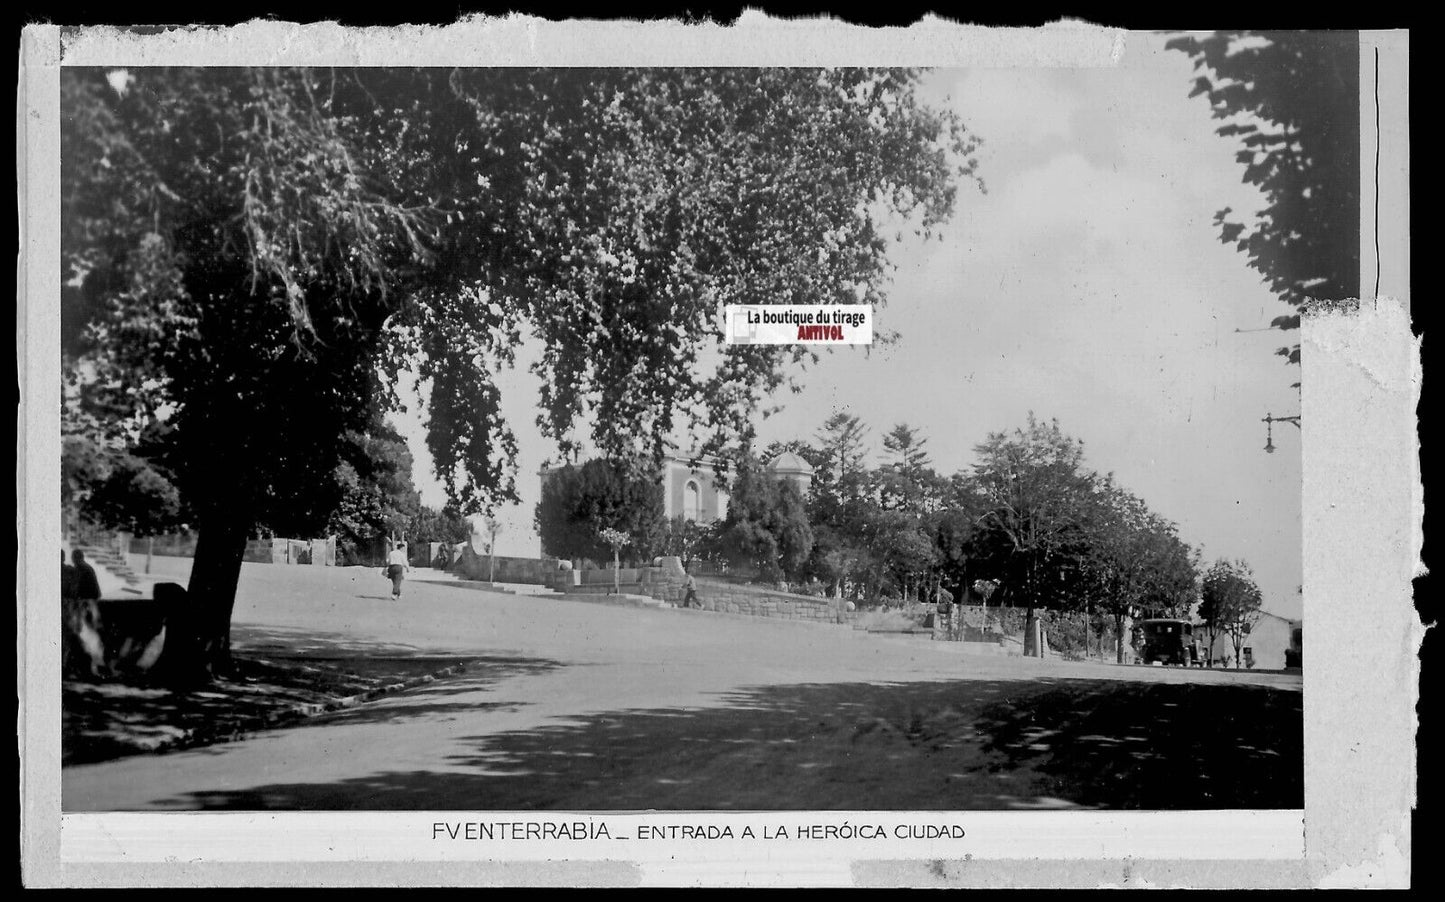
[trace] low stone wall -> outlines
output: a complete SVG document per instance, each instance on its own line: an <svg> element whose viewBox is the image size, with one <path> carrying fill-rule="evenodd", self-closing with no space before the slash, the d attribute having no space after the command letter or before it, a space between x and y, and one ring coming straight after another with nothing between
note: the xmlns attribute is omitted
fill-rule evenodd
<svg viewBox="0 0 1445 902"><path fill-rule="evenodd" d="M1007 636L1020 634L1023 628L1024 612L1017 609L954 604L948 607L947 613L935 616L932 623L935 639L959 641L997 641Z"/></svg>
<svg viewBox="0 0 1445 902"><path fill-rule="evenodd" d="M315 540L302 540L282 538L248 540L243 558L246 562L282 564L300 564L320 566L334 566L336 561L336 546L334 538Z"/></svg>
<svg viewBox="0 0 1445 902"><path fill-rule="evenodd" d="M610 569L586 570L556 570L551 575L549 585L556 590L573 594L608 594L617 589L624 594L643 595L665 601L660 592L671 583L681 587L684 577L679 570L675 575L662 567L641 567L637 568L623 568L615 573Z"/></svg>
<svg viewBox="0 0 1445 902"><path fill-rule="evenodd" d="M488 555L478 554L468 543L461 546L460 556L452 565L452 572L464 579L497 582L549 586L553 584L553 574L557 571L558 561L548 559L497 556L490 561Z"/></svg>
<svg viewBox="0 0 1445 902"><path fill-rule="evenodd" d="M262 563L286 563L286 547L276 540L268 539L248 539L242 559L247 562Z"/></svg>
<svg viewBox="0 0 1445 902"><path fill-rule="evenodd" d="M609 567L604 569L578 571L578 584L584 586L611 586L618 584L625 586L637 586L644 581L643 572L654 568L621 568L615 571Z"/></svg>
<svg viewBox="0 0 1445 902"><path fill-rule="evenodd" d="M706 579L697 579L697 595L703 609L707 610L751 616L850 625L857 619L858 612L846 610L844 600L793 594L757 586ZM685 593L682 583L673 584L669 581L654 596L681 606Z"/></svg>
<svg viewBox="0 0 1445 902"><path fill-rule="evenodd" d="M196 542L196 535L192 533L162 535L151 538L131 537L128 542L128 550L130 554L144 555L148 553L157 556L182 557L194 557Z"/></svg>
<svg viewBox="0 0 1445 902"><path fill-rule="evenodd" d="M858 618L858 612L846 610L844 600L799 595L759 586L702 578L696 580L697 599L703 610L752 616L822 623L850 625ZM618 587L623 594L642 595L680 607L685 599L686 574L676 558L664 558L659 566L622 569L617 575ZM597 595L611 593L614 585L612 569L583 571L558 570L552 576L552 588L575 595Z"/></svg>

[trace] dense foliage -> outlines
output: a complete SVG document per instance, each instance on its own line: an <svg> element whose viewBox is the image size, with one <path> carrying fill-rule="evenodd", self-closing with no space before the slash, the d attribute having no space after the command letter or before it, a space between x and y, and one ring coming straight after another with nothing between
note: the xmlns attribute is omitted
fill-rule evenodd
<svg viewBox="0 0 1445 902"><path fill-rule="evenodd" d="M385 558L385 540L405 538L420 540L411 526L422 512L420 496L412 481L413 458L404 440L392 427L375 421L366 432L350 430L344 436L340 460L331 476L341 488L341 497L327 524L326 533L337 537L338 558L348 563L375 562Z"/></svg>
<svg viewBox="0 0 1445 902"><path fill-rule="evenodd" d="M536 509L535 522L544 553L562 559L608 560L614 556L614 547L601 538L601 531L611 529L626 537L629 551L642 557L648 557L663 544L666 531L662 486L654 473L643 467L597 458L580 465L568 465L549 471L543 483L541 499Z"/></svg>
<svg viewBox="0 0 1445 902"><path fill-rule="evenodd" d="M776 478L753 455L744 455L739 458L732 475L727 516L719 526L718 546L725 556L752 569L766 579L797 578L812 548L814 540L802 495L794 483Z"/></svg>
<svg viewBox="0 0 1445 902"><path fill-rule="evenodd" d="M870 467L866 426L850 414L830 417L812 443L796 440L771 444L760 458L745 452L729 455L723 476L729 497L725 519L700 526L679 519L663 524L660 480L655 474L598 460L550 473L537 518L550 554L573 548L598 561L623 546L643 560L658 552L729 563L733 578L784 582L795 591L846 599L865 606L954 601L1017 609L1031 618L1040 611L1059 633L1052 641L1077 655L1113 636L1118 660L1124 659L1130 621L1146 617L1189 617L1200 598L1198 553L1179 536L1179 528L1113 479L1086 467L1082 442L1064 432L1058 422L1030 418L1024 427L992 434L975 448L976 460L969 469L943 478L930 467L920 430L899 423L884 436L882 462ZM784 452L798 455L816 469L806 494L767 465ZM610 528L623 543L614 547L598 536ZM1220 617L1210 600L1199 611L1205 617ZM1218 596L1218 586L1206 579L1206 600ZM1247 631L1250 622L1236 617L1229 621Z"/></svg>
<svg viewBox="0 0 1445 902"><path fill-rule="evenodd" d="M1082 615L1070 628L1081 635L1058 638L1080 653L1089 643L1089 632L1124 637L1129 620L1150 616L1187 617L1199 597L1197 552L1179 537L1177 527L1105 475L1086 468L1082 443L1063 432L1058 422L1030 419L1023 428L993 434L975 449L975 463L967 470L943 478L929 466L923 434L906 424L896 424L884 437L882 463L868 466L867 427L851 414L834 414L810 443L795 440L770 446L769 457L787 449L809 461L817 470L806 503L807 522L814 537L798 587L863 604L944 600Z"/></svg>
<svg viewBox="0 0 1445 902"><path fill-rule="evenodd" d="M1244 167L1243 180L1261 189L1267 204L1258 216L1245 220L1228 207L1215 214L1222 242L1236 245L1279 298L1295 310L1273 319L1272 326L1288 331L1299 327L1299 310L1308 299L1346 299L1360 295L1360 131L1358 34L1352 31L1222 32L1172 38L1166 46L1192 56L1198 74L1190 96L1205 95L1215 118L1225 120L1216 132L1239 140L1238 162ZM1299 363L1299 345L1279 348L1290 363Z"/></svg>
<svg viewBox="0 0 1445 902"><path fill-rule="evenodd" d="M453 504L466 515L515 498L516 438L502 416L496 371L512 364L524 333L540 345L541 430L570 455L584 437L609 456L660 459L677 425L716 444L751 431L755 411L808 355L798 346L725 347L713 324L719 305L732 302L883 303L890 243L904 227L926 235L953 211L959 179L972 179L974 141L955 118L919 104L912 70L714 69L66 70L62 72L62 332L68 375L66 431L125 446L148 421L169 424L168 473L201 534L189 590L197 600L194 643L169 642L167 655L191 655L206 668L223 659L245 537L258 523L287 534L317 534L357 487L343 468L348 438L398 403L398 381L413 373L425 391L429 448Z"/></svg>

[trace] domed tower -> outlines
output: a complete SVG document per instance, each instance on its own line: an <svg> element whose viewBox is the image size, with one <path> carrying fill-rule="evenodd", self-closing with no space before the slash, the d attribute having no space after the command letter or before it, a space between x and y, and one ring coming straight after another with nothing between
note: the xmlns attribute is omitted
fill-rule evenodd
<svg viewBox="0 0 1445 902"><path fill-rule="evenodd" d="M805 460L794 452L785 450L766 465L766 470L778 479L791 482L797 486L801 495L807 496L814 473L814 468Z"/></svg>

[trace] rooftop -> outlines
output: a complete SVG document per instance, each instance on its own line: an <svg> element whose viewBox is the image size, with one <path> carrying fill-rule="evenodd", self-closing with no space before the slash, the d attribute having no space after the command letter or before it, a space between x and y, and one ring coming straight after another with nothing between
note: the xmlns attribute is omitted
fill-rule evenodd
<svg viewBox="0 0 1445 902"><path fill-rule="evenodd" d="M780 474L803 474L810 475L814 474L814 468L805 461L802 457L791 451L784 450L767 464L767 469Z"/></svg>

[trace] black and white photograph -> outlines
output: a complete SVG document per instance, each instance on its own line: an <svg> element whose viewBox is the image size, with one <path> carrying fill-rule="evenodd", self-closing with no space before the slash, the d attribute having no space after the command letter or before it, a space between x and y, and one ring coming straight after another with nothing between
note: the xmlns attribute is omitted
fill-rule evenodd
<svg viewBox="0 0 1445 902"><path fill-rule="evenodd" d="M1304 639L1322 605L1307 577L1305 483L1311 365L1301 326L1380 292L1379 215L1362 195L1376 144L1371 53L1356 30L1125 33L1101 65L242 65L103 54L55 67L59 181L46 203L58 233L48 337L27 347L59 376L42 400L59 434L25 457L59 492L23 504L46 515L53 594L27 593L25 630L57 648L45 718L59 733L55 799L70 824L124 814L428 814L414 842L490 859L527 844L558 859L593 842L689 854L803 855L809 843L858 860L913 841L933 859L968 859L977 818L1008 814L1015 830L1151 813L1213 825L1299 822L1306 805L1307 674L1342 652Z"/></svg>

